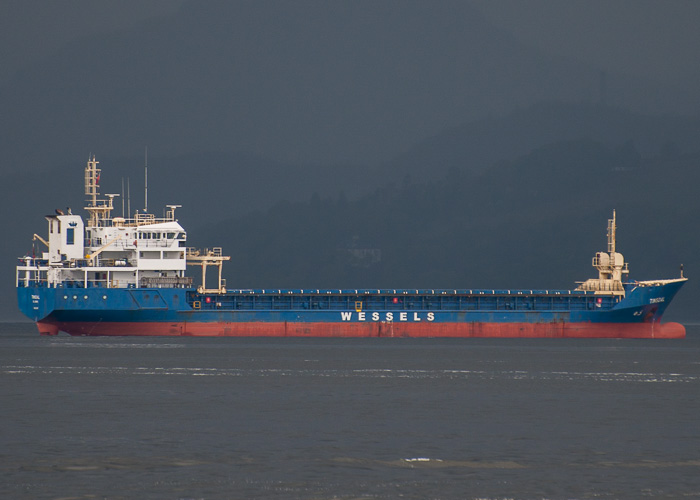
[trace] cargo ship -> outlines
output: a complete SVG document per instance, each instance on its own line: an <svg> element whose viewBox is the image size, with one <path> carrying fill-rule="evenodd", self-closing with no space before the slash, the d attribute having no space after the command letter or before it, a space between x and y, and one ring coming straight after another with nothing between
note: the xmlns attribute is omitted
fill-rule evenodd
<svg viewBox="0 0 700 500"><path fill-rule="evenodd" d="M48 237L34 236L34 242L42 247L19 259L15 272L19 309L35 322L41 335L57 335L60 331L73 335L150 336L390 337L512 337L539 338L684 338L686 329L679 323L661 323L662 315L686 280L682 272L679 278L642 281L628 281L628 265L616 250L616 217L614 211L607 228L607 251L595 254L592 264L599 274L569 290L477 289L228 289L222 274L223 263L229 259L220 248L198 249L187 246L187 234L174 215L179 205L168 205L162 218L139 210L131 217L113 216L115 194L99 195L101 170L93 155L85 167L86 220L68 210L47 215ZM201 267L201 283L196 285L186 271L188 265ZM214 266L219 278L211 287L207 283L207 269Z"/></svg>

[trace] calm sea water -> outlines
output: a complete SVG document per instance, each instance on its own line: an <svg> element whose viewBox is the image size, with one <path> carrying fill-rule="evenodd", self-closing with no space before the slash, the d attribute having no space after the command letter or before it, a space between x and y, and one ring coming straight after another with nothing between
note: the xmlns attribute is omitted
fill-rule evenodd
<svg viewBox="0 0 700 500"><path fill-rule="evenodd" d="M284 499L576 499L700 498L700 327L691 327L685 340L331 339L115 338L39 337L32 324L0 324L0 499L119 499L123 498L190 499L263 498Z"/></svg>

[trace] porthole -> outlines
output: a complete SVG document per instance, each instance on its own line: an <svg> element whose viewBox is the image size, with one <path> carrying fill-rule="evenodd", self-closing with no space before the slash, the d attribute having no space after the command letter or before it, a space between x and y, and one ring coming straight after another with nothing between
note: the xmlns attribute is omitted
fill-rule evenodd
<svg viewBox="0 0 700 500"><path fill-rule="evenodd" d="M103 300L107 300L107 296L105 295L102 296Z"/></svg>

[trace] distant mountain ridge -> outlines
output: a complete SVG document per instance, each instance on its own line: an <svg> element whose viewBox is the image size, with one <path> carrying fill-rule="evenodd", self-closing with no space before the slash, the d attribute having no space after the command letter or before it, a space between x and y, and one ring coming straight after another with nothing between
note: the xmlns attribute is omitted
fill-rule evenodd
<svg viewBox="0 0 700 500"><path fill-rule="evenodd" d="M700 151L700 119L696 117L687 117L664 115L648 115L621 108L597 104L544 101L501 116L472 121L441 132L422 141L390 162L391 170L405 172L420 178L426 172L446 171L452 168L482 170L499 161L507 160L529 153L534 148L547 144L562 141L588 139L611 145L628 143L644 156L655 155L668 148L687 153Z"/></svg>
<svg viewBox="0 0 700 500"><path fill-rule="evenodd" d="M700 240L692 229L698 226L700 172L697 168L700 157L697 144L692 141L698 130L698 119L647 116L618 109L551 102L540 104L489 121L486 128L477 122L460 126L422 142L401 159L373 168L360 165L284 164L249 153L203 152L167 157L149 154L149 209L156 214L167 203L183 204L177 215L188 231L190 245L219 246L234 257L226 272L231 286L400 286L566 286L590 276L590 257L605 244L605 222L614 208L618 210L620 249L626 255L636 278L674 277L681 262L691 277L700 266L696 253ZM9 263L31 249L31 233L45 234L44 215L70 204L77 213L82 205L82 172L86 154L49 172L23 171L5 177L3 185L24 188L8 190L0 200L3 212L22 215L5 219L4 260ZM143 208L143 155L129 158L97 154L103 169L103 193L121 192L121 178L130 178L131 210ZM700 292L691 280L673 308L690 311ZM7 265L0 274L8 295L13 296L14 269ZM423 162L443 155L452 162ZM14 312L14 298L5 304L9 314Z"/></svg>
<svg viewBox="0 0 700 500"><path fill-rule="evenodd" d="M428 182L407 182L381 188L357 200L318 197L308 202L283 202L266 211L240 216L211 225L202 236L209 241L217 240L234 258L227 271L229 287L366 288L576 288L576 282L596 275L590 264L596 251L606 251L606 224L615 209L618 215L618 248L628 259L633 279L677 278L682 263L688 277L700 270L700 237L691 229L698 226L698 194L700 153L663 153L647 160L627 145L610 146L588 139L547 144L521 157L497 164L478 173L455 169ZM694 318L700 285L691 279L671 311L683 318ZM358 248L373 258L357 261Z"/></svg>

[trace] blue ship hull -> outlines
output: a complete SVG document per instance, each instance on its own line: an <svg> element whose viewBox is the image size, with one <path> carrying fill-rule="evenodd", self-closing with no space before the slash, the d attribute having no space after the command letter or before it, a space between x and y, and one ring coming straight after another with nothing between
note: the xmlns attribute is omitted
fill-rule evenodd
<svg viewBox="0 0 700 500"><path fill-rule="evenodd" d="M224 294L201 294L191 288L110 288L18 287L18 301L22 312L36 322L42 334L57 334L59 330L74 335L183 335L232 336L301 336L490 337L622 337L653 338L684 337L685 329L677 323L660 324L660 320L671 301L686 279L638 283L627 283L625 297L576 290L231 290Z"/></svg>

